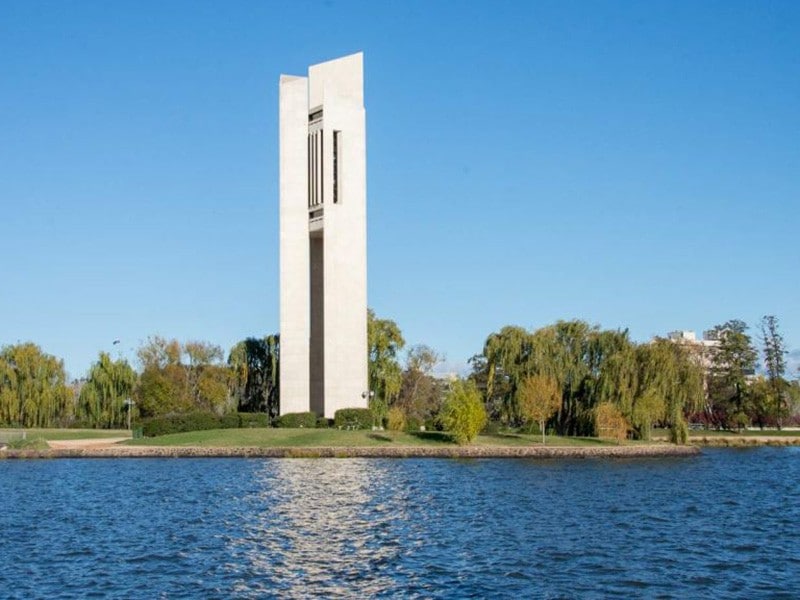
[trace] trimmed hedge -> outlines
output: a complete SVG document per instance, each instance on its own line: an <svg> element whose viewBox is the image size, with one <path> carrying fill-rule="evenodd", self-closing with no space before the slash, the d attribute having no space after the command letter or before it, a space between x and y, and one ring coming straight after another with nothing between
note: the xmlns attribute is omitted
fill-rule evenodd
<svg viewBox="0 0 800 600"><path fill-rule="evenodd" d="M238 413L239 423L239 427L244 428L265 428L271 426L269 415L265 413Z"/></svg>
<svg viewBox="0 0 800 600"><path fill-rule="evenodd" d="M374 423L373 415L371 410L364 408L347 408L336 410L334 418L334 425L339 428L350 429L371 429Z"/></svg>
<svg viewBox="0 0 800 600"><path fill-rule="evenodd" d="M280 428L317 428L317 414L313 412L299 412L297 413L287 413L279 417L276 422L276 426Z"/></svg>
<svg viewBox="0 0 800 600"><path fill-rule="evenodd" d="M139 424L144 437L152 437L177 433L215 429L233 429L243 427L269 427L269 420L268 415L261 413L229 413L221 416L208 412L192 412L154 417L142 420Z"/></svg>
<svg viewBox="0 0 800 600"><path fill-rule="evenodd" d="M240 428L240 419L238 413L228 413L218 418L220 424L219 428L225 429L236 428Z"/></svg>
<svg viewBox="0 0 800 600"><path fill-rule="evenodd" d="M142 420L141 425L144 437L152 437L177 433L223 428L222 421L220 417L213 413L203 412L195 412L190 413L167 415Z"/></svg>

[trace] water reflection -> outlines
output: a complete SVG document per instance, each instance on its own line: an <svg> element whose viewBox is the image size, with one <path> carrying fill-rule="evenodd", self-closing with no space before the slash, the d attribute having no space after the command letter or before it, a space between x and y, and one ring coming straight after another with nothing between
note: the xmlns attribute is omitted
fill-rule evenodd
<svg viewBox="0 0 800 600"><path fill-rule="evenodd" d="M700 458L626 461L358 460L132 459L128 460L0 461L0 528L4 561L0 570L0 598L56 598L166 599L303 597L552 598L660 597L689 598L749 597L794 598L800 563L800 544L794 534L800 514L800 449L708 450Z"/></svg>
<svg viewBox="0 0 800 600"><path fill-rule="evenodd" d="M248 567L237 580L234 590L239 594L279 593L285 597L304 597L322 595L329 597L369 596L391 587L393 579L390 570L400 553L398 538L392 531L405 520L402 503L388 502L388 495L394 496L389 472L383 467L370 460L297 460L265 461L254 474L257 489L245 499L250 522L245 525L242 538L230 540L232 551L247 560L231 562L230 569L241 569L245 563Z"/></svg>

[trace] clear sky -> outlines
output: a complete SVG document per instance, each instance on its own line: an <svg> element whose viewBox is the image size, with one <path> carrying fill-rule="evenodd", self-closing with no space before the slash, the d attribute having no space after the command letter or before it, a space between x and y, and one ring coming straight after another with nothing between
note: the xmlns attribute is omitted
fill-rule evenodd
<svg viewBox="0 0 800 600"><path fill-rule="evenodd" d="M368 141L369 303L380 316L396 319L409 343L426 343L447 355L447 368L459 368L481 348L487 335L508 323L537 328L560 319L580 318L611 328L628 328L636 341L677 329L702 330L735 317L755 327L762 314L776 314L790 348L800 349L800 242L800 6L799 2L611 2L444 2L49 2L3 0L0 14L0 345L30 340L63 359L72 377L82 376L100 350L113 350L129 357L148 334L213 341L227 349L242 338L278 330L278 80L280 73L304 74L308 65L358 51L364 51Z"/></svg>

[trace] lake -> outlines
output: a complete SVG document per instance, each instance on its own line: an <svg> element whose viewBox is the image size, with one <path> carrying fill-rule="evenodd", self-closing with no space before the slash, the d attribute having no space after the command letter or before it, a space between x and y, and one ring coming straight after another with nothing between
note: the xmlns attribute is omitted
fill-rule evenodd
<svg viewBox="0 0 800 600"><path fill-rule="evenodd" d="M700 456L684 458L590 460L318 459L126 459L0 460L0 598L261 598L266 597L579 598L797 598L800 588L800 448L706 449Z"/></svg>

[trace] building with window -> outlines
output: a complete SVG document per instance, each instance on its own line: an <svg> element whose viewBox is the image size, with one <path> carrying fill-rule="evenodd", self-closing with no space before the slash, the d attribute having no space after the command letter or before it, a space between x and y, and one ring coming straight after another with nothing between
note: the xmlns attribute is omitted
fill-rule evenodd
<svg viewBox="0 0 800 600"><path fill-rule="evenodd" d="M338 408L366 407L368 403L366 263L366 178L365 111L363 103L363 54L356 54L311 66L306 77L281 75L279 108L280 164L280 413L312 411L331 419Z"/></svg>

